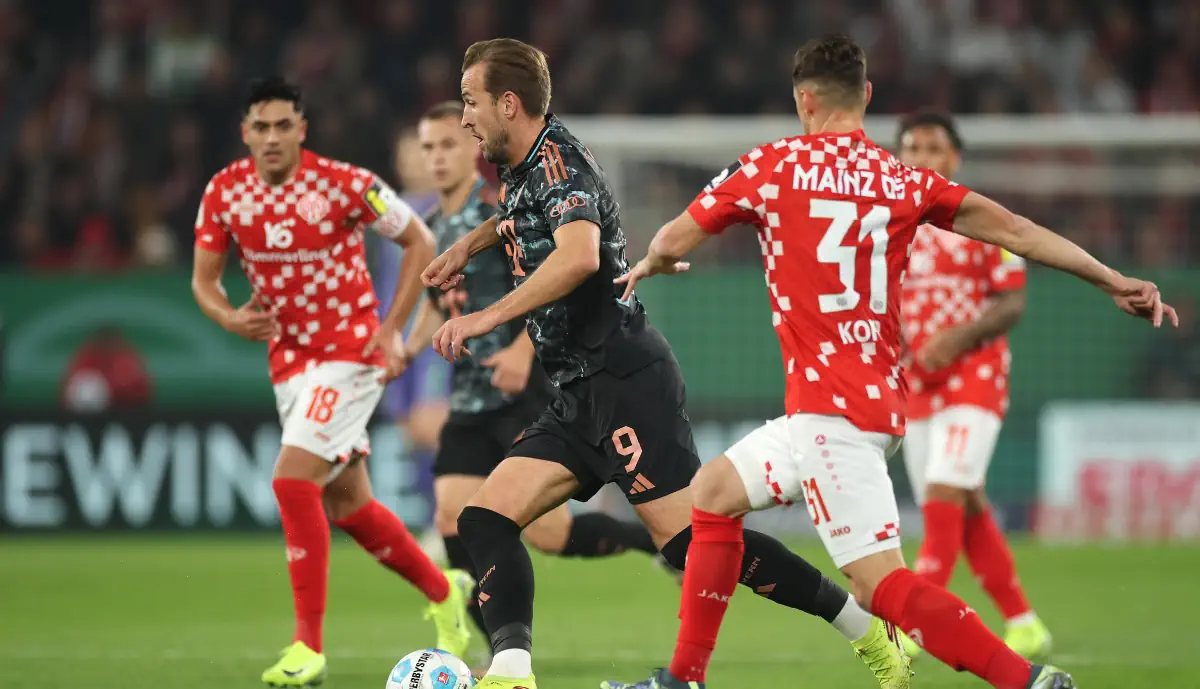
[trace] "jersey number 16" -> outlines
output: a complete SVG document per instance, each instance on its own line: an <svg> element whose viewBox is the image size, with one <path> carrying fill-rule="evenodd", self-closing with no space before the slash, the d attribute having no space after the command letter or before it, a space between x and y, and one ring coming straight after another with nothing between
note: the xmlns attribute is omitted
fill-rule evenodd
<svg viewBox="0 0 1200 689"><path fill-rule="evenodd" d="M860 218L858 206L855 202L814 199L810 201L810 218L831 220L831 224L817 246L817 259L822 263L838 265L838 277L846 289L841 293L818 295L819 307L822 314L853 310L858 306L862 295L855 289L856 275L856 260L860 246L869 238L872 242L869 267L869 305L873 313L883 314L887 312L887 294L888 284L887 267L888 225L891 219L891 210L885 206L873 206ZM857 238L853 245L843 246L843 242L857 222L858 226Z"/></svg>

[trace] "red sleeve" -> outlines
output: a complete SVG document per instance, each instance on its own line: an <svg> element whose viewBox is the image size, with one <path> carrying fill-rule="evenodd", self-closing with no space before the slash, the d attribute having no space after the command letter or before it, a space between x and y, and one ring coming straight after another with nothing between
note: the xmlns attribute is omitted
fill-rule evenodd
<svg viewBox="0 0 1200 689"><path fill-rule="evenodd" d="M731 225L742 223L759 225L762 221L758 211L764 202L760 191L768 182L769 172L764 165L762 149L755 149L719 173L688 207L687 211L705 232L718 235Z"/></svg>
<svg viewBox="0 0 1200 689"><path fill-rule="evenodd" d="M999 247L989 245L990 253L988 262L989 268L989 280L992 292L999 292L1024 288L1026 284L1026 263L1024 259Z"/></svg>
<svg viewBox="0 0 1200 689"><path fill-rule="evenodd" d="M388 238L395 238L403 232L415 214L411 207L384 182L375 174L363 168L353 168L350 181L352 210L349 216L367 227Z"/></svg>
<svg viewBox="0 0 1200 689"><path fill-rule="evenodd" d="M367 169L355 167L349 167L343 174L342 182L348 186L348 194L350 205L349 218L367 225L376 221L382 214L382 210L376 207L379 202L377 180L376 176Z"/></svg>
<svg viewBox="0 0 1200 689"><path fill-rule="evenodd" d="M228 249L230 238L227 225L221 218L224 210L220 186L215 178L207 185L198 209L195 224L195 247L215 253L224 254Z"/></svg>
<svg viewBox="0 0 1200 689"><path fill-rule="evenodd" d="M959 207L971 190L966 187L953 183L935 172L925 169L914 171L914 181L917 187L914 197L922 208L922 221L941 228L951 229Z"/></svg>

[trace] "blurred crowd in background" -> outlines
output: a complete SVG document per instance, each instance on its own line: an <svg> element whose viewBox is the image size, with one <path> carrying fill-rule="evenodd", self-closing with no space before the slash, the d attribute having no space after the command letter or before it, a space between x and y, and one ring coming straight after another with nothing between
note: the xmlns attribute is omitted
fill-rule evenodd
<svg viewBox="0 0 1200 689"><path fill-rule="evenodd" d="M434 101L457 98L461 53L475 40L504 35L530 40L548 53L554 76L553 110L572 114L788 114L793 108L786 81L794 48L801 39L829 30L847 30L867 47L874 86L873 113L896 113L936 105L961 113L1196 112L1200 58L1200 0L673 0L311 0L55 0L48 2L0 0L0 264L48 271L190 264L192 219L208 176L242 153L237 127L244 84L254 77L279 72L303 84L311 109L310 147L372 169L399 183L393 149L397 132ZM1081 242L1109 253L1134 249L1142 262L1171 264L1200 247L1186 235L1195 210L1185 201L1169 201L1136 216L1151 219L1151 251L1140 251L1141 222L1113 207L1079 208Z"/></svg>

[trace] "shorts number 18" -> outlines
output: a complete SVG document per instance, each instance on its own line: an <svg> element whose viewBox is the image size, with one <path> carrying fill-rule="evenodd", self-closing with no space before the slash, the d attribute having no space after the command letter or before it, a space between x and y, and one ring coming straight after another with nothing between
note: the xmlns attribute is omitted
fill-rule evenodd
<svg viewBox="0 0 1200 689"><path fill-rule="evenodd" d="M305 414L305 418L320 424L325 424L332 418L333 409L337 402L340 395L336 389L323 386L318 386L313 389L313 396Z"/></svg>

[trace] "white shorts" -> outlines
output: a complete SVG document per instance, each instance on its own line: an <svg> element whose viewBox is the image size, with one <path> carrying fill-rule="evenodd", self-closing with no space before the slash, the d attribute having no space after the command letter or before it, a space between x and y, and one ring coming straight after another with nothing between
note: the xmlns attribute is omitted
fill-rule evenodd
<svg viewBox="0 0 1200 689"><path fill-rule="evenodd" d="M282 445L297 447L317 455L330 462L342 465L356 454L367 455L370 451L367 426L384 391L379 379L385 372L381 367L349 362L327 362L318 364L274 387L282 430Z"/></svg>
<svg viewBox="0 0 1200 689"><path fill-rule="evenodd" d="M806 414L776 418L747 435L726 452L742 480L754 510L805 501L818 534L836 566L840 568L869 555L899 547L899 517L892 484L887 471L887 459L901 443L898 436L860 430L843 417Z"/></svg>
<svg viewBox="0 0 1200 689"><path fill-rule="evenodd" d="M946 485L969 490L983 486L1001 426L1001 419L994 413L979 407L961 405L944 408L925 420L907 422L907 435L903 444L904 461L916 501L923 505L927 485L931 483Z"/></svg>

